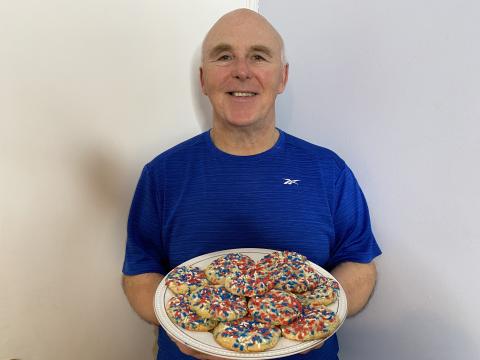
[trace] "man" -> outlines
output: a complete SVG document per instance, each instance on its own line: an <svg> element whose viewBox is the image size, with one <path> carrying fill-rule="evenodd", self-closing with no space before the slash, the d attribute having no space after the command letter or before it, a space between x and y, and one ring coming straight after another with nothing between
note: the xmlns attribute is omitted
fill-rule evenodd
<svg viewBox="0 0 480 360"><path fill-rule="evenodd" d="M367 206L361 191L352 173L342 160L332 152L289 135L275 127L275 99L285 88L288 77L288 66L285 62L282 38L267 20L253 11L241 9L226 14L216 22L203 42L200 78L203 93L209 97L213 110L213 125L211 130L195 137L163 153L144 167L130 211L123 286L131 305L142 318L153 324L158 324L153 309L154 292L164 273L190 258L209 252L239 247L256 247L297 251L332 272L346 290L348 304L348 315L353 316L365 306L374 287L376 274L373 258L381 253L371 231ZM159 359L212 358L169 340L164 331L159 329ZM335 335L320 348L303 355L294 355L291 359L337 359L338 345Z"/></svg>

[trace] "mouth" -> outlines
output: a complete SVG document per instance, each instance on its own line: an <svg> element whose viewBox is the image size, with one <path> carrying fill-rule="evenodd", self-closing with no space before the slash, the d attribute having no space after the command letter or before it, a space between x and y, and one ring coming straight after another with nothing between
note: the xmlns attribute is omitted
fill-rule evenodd
<svg viewBox="0 0 480 360"><path fill-rule="evenodd" d="M246 92L234 91L230 91L232 92L227 92L230 96L237 97L252 97L258 95L258 93L252 92Z"/></svg>

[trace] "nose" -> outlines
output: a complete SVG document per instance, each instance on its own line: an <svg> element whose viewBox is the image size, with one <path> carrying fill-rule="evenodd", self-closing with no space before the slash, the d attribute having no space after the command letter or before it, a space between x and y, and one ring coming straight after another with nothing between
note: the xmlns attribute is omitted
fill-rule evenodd
<svg viewBox="0 0 480 360"><path fill-rule="evenodd" d="M250 67L247 60L243 59L236 59L234 66L233 64L232 75L233 77L239 80L244 81L251 78L251 72Z"/></svg>

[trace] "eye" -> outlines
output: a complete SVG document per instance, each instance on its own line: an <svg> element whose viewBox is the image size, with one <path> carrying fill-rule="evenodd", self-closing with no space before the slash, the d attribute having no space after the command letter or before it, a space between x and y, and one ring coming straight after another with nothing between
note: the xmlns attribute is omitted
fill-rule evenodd
<svg viewBox="0 0 480 360"><path fill-rule="evenodd" d="M262 55L256 54L252 56L253 60L256 61L264 61L266 60Z"/></svg>
<svg viewBox="0 0 480 360"><path fill-rule="evenodd" d="M228 61L232 59L232 56L228 54L224 54L220 56L217 60L218 61Z"/></svg>

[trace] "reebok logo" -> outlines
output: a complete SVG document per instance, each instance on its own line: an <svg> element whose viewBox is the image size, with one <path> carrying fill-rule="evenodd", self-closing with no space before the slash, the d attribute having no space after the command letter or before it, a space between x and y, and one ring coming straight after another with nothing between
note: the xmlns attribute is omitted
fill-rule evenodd
<svg viewBox="0 0 480 360"><path fill-rule="evenodd" d="M286 185L292 185L294 184L298 186L299 184L297 183L301 180L296 179L296 180L286 178L282 179L284 180L283 184Z"/></svg>

